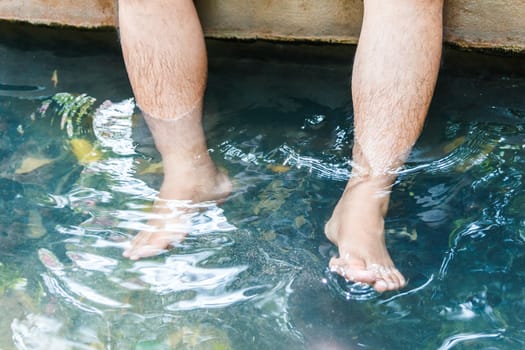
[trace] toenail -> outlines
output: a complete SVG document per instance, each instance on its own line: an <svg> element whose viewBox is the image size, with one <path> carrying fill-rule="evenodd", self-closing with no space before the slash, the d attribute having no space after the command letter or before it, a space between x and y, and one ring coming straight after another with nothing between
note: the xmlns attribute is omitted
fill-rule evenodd
<svg viewBox="0 0 525 350"><path fill-rule="evenodd" d="M389 284L385 281L383 280L379 280L375 283L374 287L377 291L377 289L387 290L389 288ZM378 288L381 287L383 288Z"/></svg>

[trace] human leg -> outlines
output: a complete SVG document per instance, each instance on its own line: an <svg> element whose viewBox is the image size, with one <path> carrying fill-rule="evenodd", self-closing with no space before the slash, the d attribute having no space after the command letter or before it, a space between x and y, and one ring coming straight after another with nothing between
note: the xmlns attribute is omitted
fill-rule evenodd
<svg viewBox="0 0 525 350"><path fill-rule="evenodd" d="M391 187L396 177L396 170L402 165L421 132L437 79L442 43L442 14L443 0L403 0L397 1L365 0L363 24L354 63L352 79L355 137L352 154L353 168L351 177L325 228L326 236L338 246L339 257L331 259L330 268L350 280L370 284L379 292L398 289L406 284L405 278L395 267L385 246L384 218L387 213Z"/></svg>
<svg viewBox="0 0 525 350"><path fill-rule="evenodd" d="M198 202L224 198L232 188L227 177L218 170L209 155L202 125L202 105L206 82L207 64L205 45L201 27L192 0L119 0L119 25L122 49L129 78L138 105L143 112L157 148L163 160L164 178L159 195L160 199L154 204L154 211L160 214L169 214L170 209L163 205L163 200L177 199ZM180 240L186 233L162 230L165 223L161 218L149 223L158 228L156 232L141 231L133 241L130 247L124 252L124 256L135 259L156 254L164 250L174 241Z"/></svg>

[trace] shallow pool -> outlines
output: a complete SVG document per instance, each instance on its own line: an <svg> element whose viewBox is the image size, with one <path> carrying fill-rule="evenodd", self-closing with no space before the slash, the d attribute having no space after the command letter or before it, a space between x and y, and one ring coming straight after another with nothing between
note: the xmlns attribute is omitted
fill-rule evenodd
<svg viewBox="0 0 525 350"><path fill-rule="evenodd" d="M121 257L124 246L146 224L150 207L162 178L159 158L141 115L136 111L119 50L87 49L82 45L28 45L8 39L0 45L0 158L0 311L0 349L490 349L516 349L525 347L525 77L523 58L497 57L446 50L436 94L425 129L394 189L387 221L387 245L398 267L410 281L403 291L367 296L349 292L349 285L325 272L328 260L337 250L324 238L323 227L347 180L352 134L352 110L348 87L353 48L252 43L209 42L210 73L205 116L208 144L215 162L229 172L235 190L223 205L206 204L191 217L195 228L184 242L166 254L134 262Z"/></svg>

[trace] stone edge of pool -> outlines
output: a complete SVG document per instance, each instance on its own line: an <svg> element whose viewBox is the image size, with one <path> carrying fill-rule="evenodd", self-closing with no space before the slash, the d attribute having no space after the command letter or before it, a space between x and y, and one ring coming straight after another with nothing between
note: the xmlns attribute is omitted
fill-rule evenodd
<svg viewBox="0 0 525 350"><path fill-rule="evenodd" d="M356 44L359 34L363 10L362 0L293 0L283 1L278 4L273 0L195 0L207 38L252 40L258 39L293 42L310 42ZM444 39L447 43L466 48L498 49L513 52L525 53L525 4L524 0L445 0L445 20ZM3 0L0 4L0 20L52 26L64 26L88 29L115 27L116 21L116 0Z"/></svg>

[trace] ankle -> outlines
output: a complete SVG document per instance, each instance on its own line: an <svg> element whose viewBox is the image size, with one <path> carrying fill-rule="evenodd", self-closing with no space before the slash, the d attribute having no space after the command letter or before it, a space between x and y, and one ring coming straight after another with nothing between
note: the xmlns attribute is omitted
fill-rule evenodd
<svg viewBox="0 0 525 350"><path fill-rule="evenodd" d="M349 180L342 197L352 205L359 205L362 210L364 206L369 213L379 211L380 216L384 218L387 214L391 191L392 185L392 181L391 177L386 177L361 176L357 177L353 177Z"/></svg>

